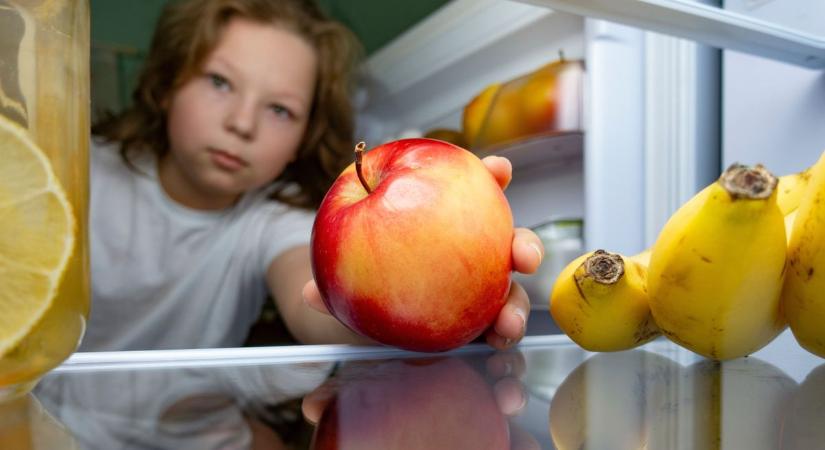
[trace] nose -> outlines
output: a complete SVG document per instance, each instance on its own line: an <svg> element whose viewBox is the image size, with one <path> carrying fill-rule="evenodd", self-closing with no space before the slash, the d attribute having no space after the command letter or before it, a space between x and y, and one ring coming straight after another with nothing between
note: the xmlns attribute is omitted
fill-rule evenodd
<svg viewBox="0 0 825 450"><path fill-rule="evenodd" d="M257 118L255 102L249 99L239 98L231 105L225 118L225 127L230 131L245 140L251 139L255 136Z"/></svg>

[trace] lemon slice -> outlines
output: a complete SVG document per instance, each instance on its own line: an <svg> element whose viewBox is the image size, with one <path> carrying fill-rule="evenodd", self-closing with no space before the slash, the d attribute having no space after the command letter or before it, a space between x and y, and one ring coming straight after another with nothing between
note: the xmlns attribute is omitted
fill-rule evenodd
<svg viewBox="0 0 825 450"><path fill-rule="evenodd" d="M70 205L44 153L28 136L23 128L0 116L0 358L18 344L45 313L54 300L62 276L73 249L75 237L75 222Z"/></svg>

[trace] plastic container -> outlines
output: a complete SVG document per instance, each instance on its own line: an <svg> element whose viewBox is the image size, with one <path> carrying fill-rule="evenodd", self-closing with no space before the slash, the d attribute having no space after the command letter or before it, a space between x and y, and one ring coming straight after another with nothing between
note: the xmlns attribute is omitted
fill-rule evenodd
<svg viewBox="0 0 825 450"><path fill-rule="evenodd" d="M530 299L531 309L549 310L549 299L554 284L560 272L572 261L584 252L583 235L583 221L579 219L556 219L530 227L540 238L545 249L545 256L541 264L535 273L530 275L514 274L515 280L522 284Z"/></svg>
<svg viewBox="0 0 825 450"><path fill-rule="evenodd" d="M0 402L28 391L43 374L58 365L75 351L84 332L90 297L87 231L88 190L89 94L89 6L87 0L0 0L0 287Z"/></svg>

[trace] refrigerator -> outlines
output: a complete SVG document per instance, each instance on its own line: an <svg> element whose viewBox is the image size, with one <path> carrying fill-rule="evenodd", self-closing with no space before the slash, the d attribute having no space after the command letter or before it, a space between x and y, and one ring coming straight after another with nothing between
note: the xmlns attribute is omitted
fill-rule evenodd
<svg viewBox="0 0 825 450"><path fill-rule="evenodd" d="M733 163L763 164L777 176L797 172L814 163L825 148L825 4L817 0L524 0L452 0L372 55L367 62L355 101L358 109L357 136L371 147L388 140L416 135L433 128L460 128L463 107L487 85L517 77L558 58L561 50L566 58L584 60L581 137L497 150L514 161L513 181L506 191L517 226L529 227L558 218L581 218L583 222L581 252L598 249L630 255L649 247L670 215L691 196L718 178L722 170ZM547 299L530 299L539 308ZM545 293L553 279L544 279Z"/></svg>

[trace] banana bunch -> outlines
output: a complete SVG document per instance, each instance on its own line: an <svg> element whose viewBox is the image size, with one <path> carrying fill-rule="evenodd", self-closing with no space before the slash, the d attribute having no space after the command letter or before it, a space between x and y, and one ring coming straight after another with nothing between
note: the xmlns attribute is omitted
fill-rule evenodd
<svg viewBox="0 0 825 450"><path fill-rule="evenodd" d="M746 355L769 343L786 325L779 303L783 280L787 243L786 224L792 225L802 194L811 179L811 170L776 178L761 166L753 168L735 165L681 207L669 220L652 248L631 258L602 251L585 254L568 265L559 275L550 298L550 311L557 324L577 344L590 351L612 351L629 349L645 343L662 333L681 345L708 358L723 360Z"/></svg>
<svg viewBox="0 0 825 450"><path fill-rule="evenodd" d="M660 335L658 328L654 322L649 308L646 284L649 251L629 258L621 255L598 250L579 257L566 266L559 275L552 291L550 301L550 311L556 323L571 339L583 348L590 351L616 351L630 349L649 341Z"/></svg>
<svg viewBox="0 0 825 450"><path fill-rule="evenodd" d="M794 336L803 348L821 357L825 357L825 326L822 321L825 317L825 152L818 162L809 170L810 174L807 188L801 196L792 225L788 247L788 267L782 294L782 307Z"/></svg>

